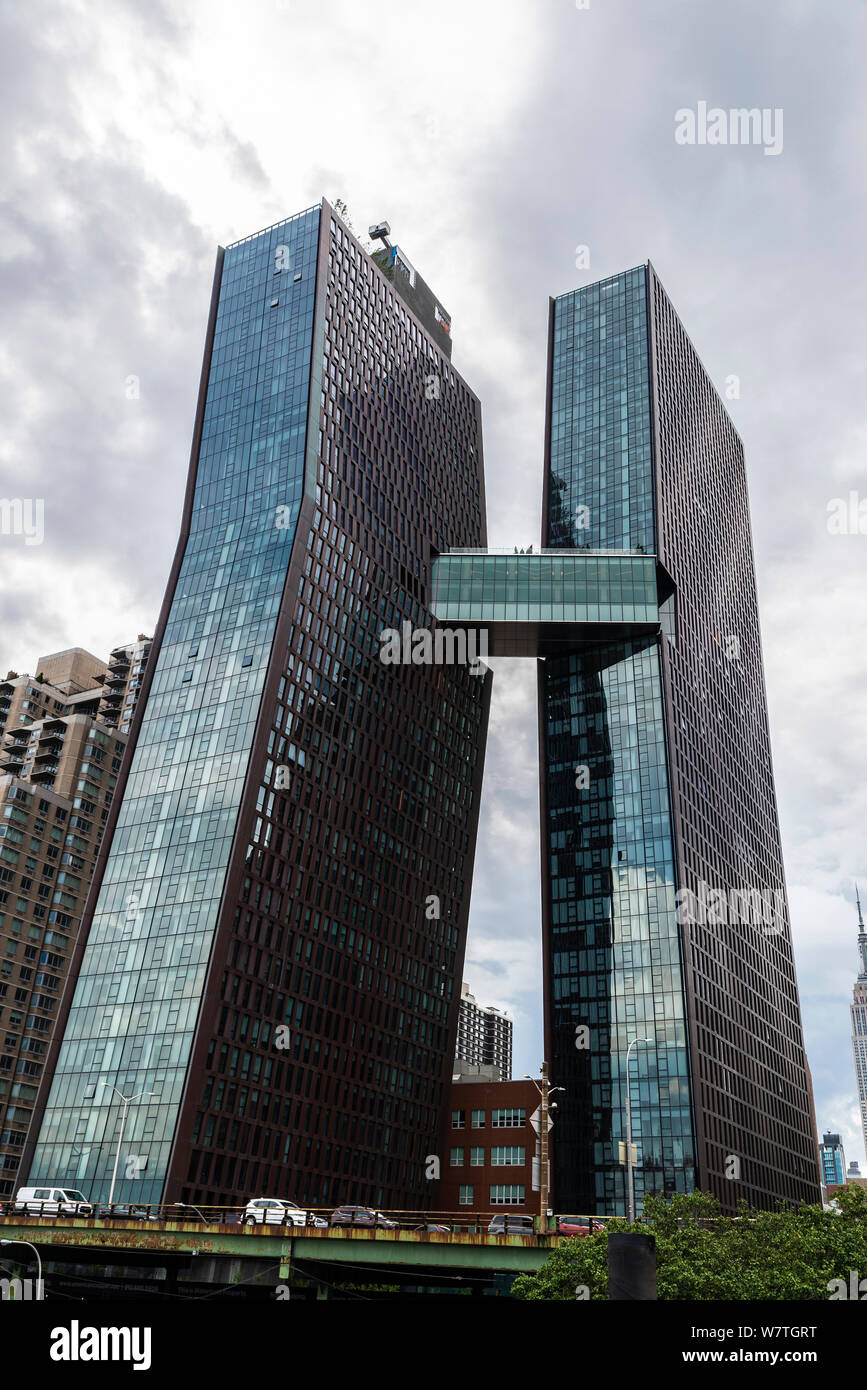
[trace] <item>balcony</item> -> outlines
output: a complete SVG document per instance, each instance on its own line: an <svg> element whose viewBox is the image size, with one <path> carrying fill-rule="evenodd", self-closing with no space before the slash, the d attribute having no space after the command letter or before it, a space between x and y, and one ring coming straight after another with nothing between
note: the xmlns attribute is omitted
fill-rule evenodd
<svg viewBox="0 0 867 1390"><path fill-rule="evenodd" d="M43 762L47 759L56 761L59 757L63 747L63 738L56 736L51 736L40 741L34 760L34 765Z"/></svg>
<svg viewBox="0 0 867 1390"><path fill-rule="evenodd" d="M35 764L31 775L31 781L40 783L48 781L52 782L59 769L59 765L57 761L52 761Z"/></svg>

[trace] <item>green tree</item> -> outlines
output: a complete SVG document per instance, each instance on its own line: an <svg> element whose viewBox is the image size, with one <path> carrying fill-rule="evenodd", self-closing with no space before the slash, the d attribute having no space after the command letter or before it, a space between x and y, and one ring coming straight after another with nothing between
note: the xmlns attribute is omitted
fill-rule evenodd
<svg viewBox="0 0 867 1390"><path fill-rule="evenodd" d="M646 1198L642 1222L611 1221L601 1233L564 1240L535 1275L521 1275L513 1285L511 1296L528 1300L607 1299L607 1232L628 1231L652 1233L656 1239L658 1297L663 1300L828 1300L833 1280L842 1280L847 1289L851 1270L867 1279L867 1191L853 1184L842 1189L836 1199L838 1211L825 1211L819 1205L754 1212L744 1205L735 1217L722 1216L716 1196L705 1193Z"/></svg>

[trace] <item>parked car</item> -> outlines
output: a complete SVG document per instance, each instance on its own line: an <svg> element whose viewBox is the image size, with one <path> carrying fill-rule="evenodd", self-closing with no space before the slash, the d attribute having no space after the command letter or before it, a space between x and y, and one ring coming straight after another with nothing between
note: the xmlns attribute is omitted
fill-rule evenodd
<svg viewBox="0 0 867 1390"><path fill-rule="evenodd" d="M495 1214L488 1225L488 1233L497 1235L510 1234L535 1234L535 1224L533 1216L503 1212Z"/></svg>
<svg viewBox="0 0 867 1390"><path fill-rule="evenodd" d="M588 1236L594 1232L602 1229L602 1223L587 1217L566 1215L557 1217L557 1233L566 1236Z"/></svg>
<svg viewBox="0 0 867 1390"><path fill-rule="evenodd" d="M380 1212L367 1207L346 1205L338 1208L331 1214L330 1223L331 1227L363 1227L370 1228L375 1227L387 1229L398 1229L398 1223L388 1218Z"/></svg>
<svg viewBox="0 0 867 1390"><path fill-rule="evenodd" d="M290 1201L274 1198L256 1198L247 1203L242 1221L248 1225L260 1224L289 1225L300 1227L311 1225L325 1225L326 1223Z"/></svg>
<svg viewBox="0 0 867 1390"><path fill-rule="evenodd" d="M12 1208L13 1212L27 1212L31 1214L46 1216L92 1216L93 1208L81 1192L73 1189L50 1186L42 1187L26 1187L18 1189Z"/></svg>
<svg viewBox="0 0 867 1390"><path fill-rule="evenodd" d="M94 1208L94 1215L103 1220L133 1220L140 1221L160 1219L158 1211L154 1209L150 1211L145 1207L137 1204L119 1203L99 1203Z"/></svg>
<svg viewBox="0 0 867 1390"><path fill-rule="evenodd" d="M435 1233L451 1233L451 1227L447 1225L431 1223L426 1225L420 1225L413 1228L416 1231L425 1231Z"/></svg>

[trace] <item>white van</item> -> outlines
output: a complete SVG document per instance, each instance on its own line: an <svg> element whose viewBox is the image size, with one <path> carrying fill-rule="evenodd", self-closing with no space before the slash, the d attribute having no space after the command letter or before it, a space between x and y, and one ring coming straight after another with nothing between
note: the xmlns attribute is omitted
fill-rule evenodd
<svg viewBox="0 0 867 1390"><path fill-rule="evenodd" d="M73 1189L46 1186L44 1187L26 1187L18 1190L12 1208L12 1212L27 1212L34 1215L51 1216L91 1216L94 1209L81 1192Z"/></svg>

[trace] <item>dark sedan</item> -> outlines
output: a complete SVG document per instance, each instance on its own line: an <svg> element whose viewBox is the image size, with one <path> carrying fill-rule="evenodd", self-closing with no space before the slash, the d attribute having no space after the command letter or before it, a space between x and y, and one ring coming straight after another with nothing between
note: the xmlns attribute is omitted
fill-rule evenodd
<svg viewBox="0 0 867 1390"><path fill-rule="evenodd" d="M398 1229L398 1223L386 1217L382 1213L370 1208L359 1206L341 1206L332 1213L329 1224L336 1227L355 1227L394 1229Z"/></svg>
<svg viewBox="0 0 867 1390"><path fill-rule="evenodd" d="M95 1208L94 1215L103 1220L131 1220L135 1221L156 1220L160 1219L159 1209L124 1203L100 1203Z"/></svg>

